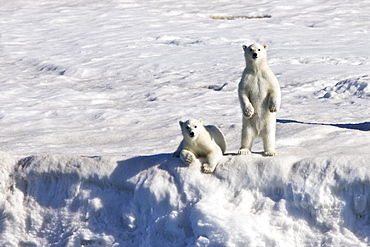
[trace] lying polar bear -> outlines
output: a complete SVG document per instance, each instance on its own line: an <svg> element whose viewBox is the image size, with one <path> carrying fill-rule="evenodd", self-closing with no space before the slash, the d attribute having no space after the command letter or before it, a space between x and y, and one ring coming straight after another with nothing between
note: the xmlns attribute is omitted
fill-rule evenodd
<svg viewBox="0 0 370 247"><path fill-rule="evenodd" d="M205 173L212 173L215 169L226 150L226 143L223 135L219 128L215 126L211 125L203 125L203 119L191 119L185 122L180 121L179 123L182 131L183 139L180 144L176 151L174 152L173 156L178 157L187 165L192 166L198 157L205 157L206 159L205 163L202 166L202 171Z"/></svg>

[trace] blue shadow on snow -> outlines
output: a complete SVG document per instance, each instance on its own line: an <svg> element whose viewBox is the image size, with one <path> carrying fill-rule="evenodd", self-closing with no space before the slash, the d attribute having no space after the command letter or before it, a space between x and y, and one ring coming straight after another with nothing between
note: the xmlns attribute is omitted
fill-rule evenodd
<svg viewBox="0 0 370 247"><path fill-rule="evenodd" d="M369 131L370 129L370 122L357 123L337 124L318 123L303 122L301 121L286 119L277 119L277 123L284 123L282 124L291 123L305 124L312 125L316 125L331 126L340 128L356 130L365 131Z"/></svg>

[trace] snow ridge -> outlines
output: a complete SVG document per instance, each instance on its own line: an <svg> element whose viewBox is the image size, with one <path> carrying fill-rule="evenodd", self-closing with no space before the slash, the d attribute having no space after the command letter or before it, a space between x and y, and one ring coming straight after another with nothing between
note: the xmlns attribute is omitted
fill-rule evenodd
<svg viewBox="0 0 370 247"><path fill-rule="evenodd" d="M18 161L5 154L1 154L2 174L1 195L4 199L1 205L1 242L11 246L207 246L367 246L369 234L368 223L370 214L369 201L370 170L367 166L366 157L299 158L292 156L266 158L254 153L251 157L226 155L214 175L201 174L199 163L193 167L184 167L180 160L168 154L135 157L122 160L122 157L89 157L54 155L28 157Z"/></svg>
<svg viewBox="0 0 370 247"><path fill-rule="evenodd" d="M349 98L353 96L361 98L369 98L370 96L370 79L368 75L367 75L359 77L346 79L339 82L332 87L327 87L322 90L319 91L315 94L319 95L323 95L320 97L327 98L338 98L342 99Z"/></svg>

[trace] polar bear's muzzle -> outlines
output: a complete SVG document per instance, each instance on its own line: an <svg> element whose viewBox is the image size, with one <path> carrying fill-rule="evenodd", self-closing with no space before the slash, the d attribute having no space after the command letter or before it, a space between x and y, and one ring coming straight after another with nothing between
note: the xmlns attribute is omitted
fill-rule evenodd
<svg viewBox="0 0 370 247"><path fill-rule="evenodd" d="M189 134L189 135L192 139L195 135L195 134L192 130Z"/></svg>
<svg viewBox="0 0 370 247"><path fill-rule="evenodd" d="M257 53L253 53L252 56L254 59L258 58L258 54Z"/></svg>

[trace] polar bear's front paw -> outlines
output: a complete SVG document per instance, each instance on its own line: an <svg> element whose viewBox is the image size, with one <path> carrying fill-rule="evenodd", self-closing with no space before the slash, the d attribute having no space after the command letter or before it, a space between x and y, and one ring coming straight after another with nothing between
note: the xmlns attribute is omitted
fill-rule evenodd
<svg viewBox="0 0 370 247"><path fill-rule="evenodd" d="M190 153L188 153L184 158L184 160L185 164L189 166L193 165L196 160L196 158L194 154Z"/></svg>
<svg viewBox="0 0 370 247"><path fill-rule="evenodd" d="M205 173L213 173L215 169L215 166L207 163L204 163L202 166L202 172Z"/></svg>
<svg viewBox="0 0 370 247"><path fill-rule="evenodd" d="M269 111L272 112L277 112L278 108L277 110L277 105L274 103L270 103L269 107Z"/></svg>
<svg viewBox="0 0 370 247"><path fill-rule="evenodd" d="M196 161L196 156L191 152L187 150L183 149L180 154L180 158L185 164L185 165L189 166L193 165Z"/></svg>
<svg viewBox="0 0 370 247"><path fill-rule="evenodd" d="M254 109L252 105L250 105L243 108L243 116L247 118L251 118L254 114Z"/></svg>
<svg viewBox="0 0 370 247"><path fill-rule="evenodd" d="M238 155L250 155L251 153L252 152L248 149L241 149L238 151Z"/></svg>

